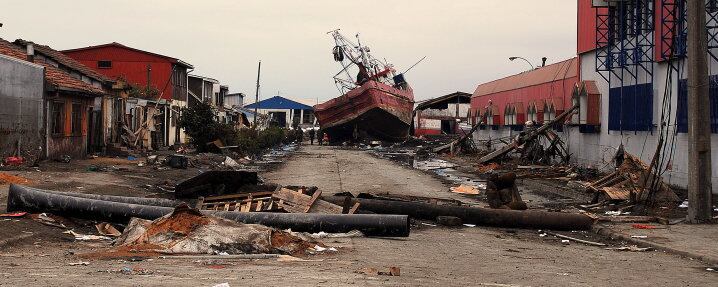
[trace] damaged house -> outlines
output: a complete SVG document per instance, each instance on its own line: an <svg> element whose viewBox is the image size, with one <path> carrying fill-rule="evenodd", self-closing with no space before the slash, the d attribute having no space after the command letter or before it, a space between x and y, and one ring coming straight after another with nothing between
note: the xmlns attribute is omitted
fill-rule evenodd
<svg viewBox="0 0 718 287"><path fill-rule="evenodd" d="M413 127L415 136L430 135L439 135L462 134L462 128L466 128L468 123L470 106L471 94L463 92L455 92L444 96L427 100L418 104L415 109L414 114ZM471 128L469 125L467 130Z"/></svg>
<svg viewBox="0 0 718 287"><path fill-rule="evenodd" d="M0 141L3 153L20 155L33 160L43 158L53 159L68 156L75 158L85 157L90 149L90 139L92 135L91 118L101 110L101 105L96 105L97 100L108 94L102 87L110 84L105 79L89 71L77 62L57 56L56 51L48 47L19 39L13 43L0 39L0 52L3 64L0 69L2 80L0 84L0 99L4 104L2 109L7 111L0 113L0 123L3 135Z"/></svg>
<svg viewBox="0 0 718 287"><path fill-rule="evenodd" d="M188 102L187 83L188 68L193 70L193 66L179 59L134 48L113 42L108 44L93 46L62 51L63 53L102 74L113 79L120 79L130 85L130 93L124 97L124 108L118 108L117 112L124 113L118 129L122 143L133 148L158 149L185 142L184 133L176 124L182 107L186 107Z"/></svg>

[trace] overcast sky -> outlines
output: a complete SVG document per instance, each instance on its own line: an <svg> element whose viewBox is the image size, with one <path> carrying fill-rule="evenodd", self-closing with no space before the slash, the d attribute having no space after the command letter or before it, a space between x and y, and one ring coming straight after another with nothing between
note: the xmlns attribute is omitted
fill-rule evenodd
<svg viewBox="0 0 718 287"><path fill-rule="evenodd" d="M507 61L508 56L524 56L538 66L541 56L548 56L550 64L576 55L576 0L456 0L444 1L428 0L356 1L326 0L186 1L182 0L136 1L103 0L47 1L3 0L0 6L0 37L9 40L20 38L51 46L56 49L67 49L114 42L182 59L194 65L196 74L215 78L230 87L230 91L254 96L257 62L262 59L261 96L265 98L279 93L288 98L325 100L338 96L332 77L340 68L331 55L333 40L325 33L339 27L347 37L361 32L362 42L370 46L375 57L385 58L401 72L425 55L426 60L407 74L407 79L414 88L417 101L459 91L472 92L479 83L527 70L528 63Z"/></svg>

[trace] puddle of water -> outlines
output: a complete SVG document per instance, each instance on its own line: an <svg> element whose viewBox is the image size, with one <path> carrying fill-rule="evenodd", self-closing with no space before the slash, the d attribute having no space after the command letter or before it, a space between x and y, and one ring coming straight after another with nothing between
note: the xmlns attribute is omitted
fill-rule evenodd
<svg viewBox="0 0 718 287"><path fill-rule="evenodd" d="M466 176L460 174L462 173L452 168L456 166L456 165L444 160L438 159L428 159L430 160L418 161L414 161L412 166L416 169L433 172L443 179L458 185L466 185L475 187L481 190L486 190L486 181L484 180L476 179Z"/></svg>

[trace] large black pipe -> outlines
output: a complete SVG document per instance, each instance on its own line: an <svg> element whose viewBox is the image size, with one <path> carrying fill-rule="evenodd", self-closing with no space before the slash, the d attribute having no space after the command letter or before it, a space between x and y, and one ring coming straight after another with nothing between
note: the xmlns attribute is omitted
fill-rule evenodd
<svg viewBox="0 0 718 287"><path fill-rule="evenodd" d="M50 193L67 196L84 198L115 202L135 204L142 205L146 205L168 207L175 207L183 203L183 201L157 198L130 197L122 196L104 195L68 192L64 192L45 190L37 189L29 187L23 187L29 190L35 190Z"/></svg>
<svg viewBox="0 0 718 287"><path fill-rule="evenodd" d="M379 214L392 214L407 215L413 218L421 219L434 220L439 216L454 216L462 219L463 223L497 227L560 230L590 230L594 220L586 215L554 212L534 211L522 211L446 205L439 205L426 203L356 198L351 198L351 204L360 202L359 211L368 211ZM345 204L346 196L324 196L324 200L341 205Z"/></svg>
<svg viewBox="0 0 718 287"><path fill-rule="evenodd" d="M409 235L409 218L404 215L388 215L366 214L347 215L335 214L260 213L246 213L226 211L205 211L206 214L214 215L236 221L251 224L260 224L272 227L303 232L318 232L322 231L332 233L358 230L369 236L405 237ZM173 212L173 208L166 207L142 205L68 196L18 185L10 185L7 207L7 211L47 212L65 216L124 223L132 217L152 220Z"/></svg>

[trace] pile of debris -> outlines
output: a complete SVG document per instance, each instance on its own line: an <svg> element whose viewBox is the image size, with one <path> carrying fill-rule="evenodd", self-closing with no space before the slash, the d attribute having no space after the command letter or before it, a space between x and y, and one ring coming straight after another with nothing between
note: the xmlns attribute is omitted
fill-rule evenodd
<svg viewBox="0 0 718 287"><path fill-rule="evenodd" d="M245 224L213 216L205 215L185 205L180 205L172 213L152 221L136 218L131 219L123 233L115 243L118 251L133 250L140 252L151 252L163 254L276 254L303 255L315 245L325 246L320 243L306 241L287 232L255 224Z"/></svg>
<svg viewBox="0 0 718 287"><path fill-rule="evenodd" d="M680 200L670 187L643 162L637 157L627 152L621 147L614 159L617 167L615 171L589 184L587 188L595 194L592 204L589 208L595 208L614 202L626 202L633 204L647 202L653 203L660 202L679 202Z"/></svg>

